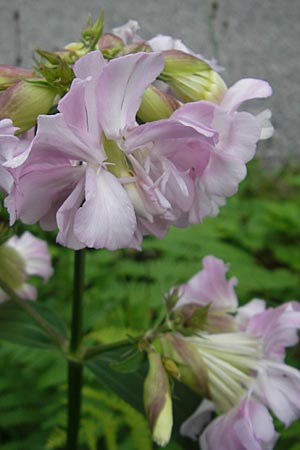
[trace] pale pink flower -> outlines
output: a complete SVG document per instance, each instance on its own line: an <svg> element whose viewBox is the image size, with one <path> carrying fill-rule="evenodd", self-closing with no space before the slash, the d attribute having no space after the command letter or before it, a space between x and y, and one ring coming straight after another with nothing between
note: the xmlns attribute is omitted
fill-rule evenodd
<svg viewBox="0 0 300 450"><path fill-rule="evenodd" d="M212 403L207 401L203 402L198 409L181 427L181 433L195 440L200 436L199 441L202 450L272 450L278 438L278 434L275 431L272 418L265 406L248 396L235 407L215 419L203 430L214 408Z"/></svg>
<svg viewBox="0 0 300 450"><path fill-rule="evenodd" d="M288 302L275 308L266 308L263 300L254 299L243 307L238 309L237 319L240 325L245 331L257 336L261 339L263 346L263 353L265 357L274 361L283 362L285 357L285 348L293 346L298 343L299 337L297 332L300 328L300 304L295 301ZM244 320L241 326L241 317L245 316L246 311L248 314L248 320Z"/></svg>
<svg viewBox="0 0 300 450"><path fill-rule="evenodd" d="M15 253L17 259L13 258L9 275L9 279L13 281L14 277L13 271L15 262L16 261L17 265L16 269L18 272L16 279L19 286L11 286L21 298L31 300L35 300L37 296L37 289L26 281L32 276L39 276L46 282L53 273L53 269L51 263L51 257L46 242L34 236L29 232L25 232L21 237L13 236L6 241L1 247L3 250L1 253L1 257L5 259L5 256L10 257L10 249ZM8 297L0 288L0 301L6 300ZM0 262L5 265L5 261Z"/></svg>
<svg viewBox="0 0 300 450"><path fill-rule="evenodd" d="M86 247L105 248L113 249L130 246L136 232L137 220L134 207L141 216L148 218L134 174L127 159L120 146L128 128L136 126L135 116L144 91L160 72L163 66L163 57L158 54L140 53L119 58L108 63L99 52L95 51L79 59L75 65L74 70L77 77L73 82L70 91L58 104L59 114L39 117L37 134L33 142L28 159L20 166L14 191L6 202L13 222L16 217L29 224L39 221L44 230L59 227L58 242L75 249ZM151 194L155 198L154 188Z"/></svg>
<svg viewBox="0 0 300 450"><path fill-rule="evenodd" d="M183 211L175 225L185 226L189 223L199 223L207 216L217 216L220 206L225 204L227 196L231 196L238 190L238 184L246 177L246 163L253 158L257 143L260 138L264 121L247 112L236 112L242 102L254 98L267 97L271 95L271 88L266 81L251 79L243 79L227 90L226 94L219 105L206 101L199 101L183 105L172 114L170 118L142 125L132 130L124 143L124 147L129 153L152 142L155 149L169 160L180 171L185 171L193 182L194 192L191 208L185 213Z"/></svg>

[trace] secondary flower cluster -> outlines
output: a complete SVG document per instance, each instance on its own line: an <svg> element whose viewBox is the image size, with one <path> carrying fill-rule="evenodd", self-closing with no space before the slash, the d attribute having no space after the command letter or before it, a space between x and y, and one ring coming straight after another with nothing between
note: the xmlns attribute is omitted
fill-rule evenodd
<svg viewBox="0 0 300 450"><path fill-rule="evenodd" d="M237 110L243 101L272 95L268 82L254 79L243 79L228 89L213 64L192 53L184 44L167 36L158 36L147 42L136 36L137 26L135 22L130 23L102 36L98 43L98 49L87 53L77 44L68 45L60 58L72 54L77 61L72 66L74 78L67 94L58 102L56 115L38 115L36 136L14 135L16 130L9 119L14 119L14 112L0 122L0 189L6 194L5 205L9 211L11 224L20 219L26 224L39 223L44 230L58 229L57 242L74 249L87 247L115 249L127 247L139 248L144 235L152 234L162 239L170 225L181 227L200 222L207 216L215 216L228 197L236 193L239 182L246 176L246 164L254 155L258 140L272 135L269 111L257 116ZM0 94L0 118L10 110L11 95L23 107L25 100L13 87L27 82L22 79ZM30 84L30 88L42 89L40 85ZM17 75L13 70L14 81Z"/></svg>
<svg viewBox="0 0 300 450"><path fill-rule="evenodd" d="M300 327L300 303L292 301L275 308L267 308L264 300L256 299L239 308L234 288L237 282L235 278L226 281L227 268L222 260L211 256L206 256L203 261L203 270L196 274L188 283L172 289L167 298L169 331L154 335L149 348L149 361L150 369L145 387L145 405L155 440L161 445L165 445L170 437L172 426L172 410L168 375L186 384L193 390L205 398L197 410L181 427L181 433L193 439L198 439L202 450L272 450L278 437L269 410L282 422L287 426L300 417L300 372L284 362L286 348L298 343L297 331ZM217 412L217 417L211 422L213 412Z"/></svg>

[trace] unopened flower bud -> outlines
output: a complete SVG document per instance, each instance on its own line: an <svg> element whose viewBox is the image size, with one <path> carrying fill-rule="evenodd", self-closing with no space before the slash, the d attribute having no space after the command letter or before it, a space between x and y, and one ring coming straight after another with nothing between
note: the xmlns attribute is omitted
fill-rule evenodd
<svg viewBox="0 0 300 450"><path fill-rule="evenodd" d="M57 95L57 89L45 82L35 79L37 80L20 81L7 89L4 92L0 93L0 118L8 118L12 120L15 126L19 128L19 133L26 131L35 125L38 115L43 114L47 114L54 102L54 100Z"/></svg>
<svg viewBox="0 0 300 450"><path fill-rule="evenodd" d="M106 33L101 36L101 37L97 45L99 49L103 54L106 58L110 59L119 54L122 50L124 46L124 43L122 39L118 36L112 33Z"/></svg>
<svg viewBox="0 0 300 450"><path fill-rule="evenodd" d="M164 368L160 355L153 351L148 352L149 367L149 371L144 384L144 401L145 409L149 422L153 438L156 443L162 447L168 444L171 434L173 423L171 394L168 376Z"/></svg>
<svg viewBox="0 0 300 450"><path fill-rule="evenodd" d="M174 97L163 92L155 87L150 85L146 90L142 98L142 101L139 109L137 113L138 118L145 122L149 122L166 118L170 117L173 112L180 107L180 103Z"/></svg>
<svg viewBox="0 0 300 450"><path fill-rule="evenodd" d="M208 100L215 103L220 103L227 89L225 83L218 73L213 70L206 62L190 54L177 50L164 51L165 61L165 66L159 78L167 83L183 101L189 102L203 100Z"/></svg>
<svg viewBox="0 0 300 450"><path fill-rule="evenodd" d="M8 88L19 81L31 78L34 76L34 70L23 69L18 67L11 66L5 65L0 65L0 91L4 90Z"/></svg>

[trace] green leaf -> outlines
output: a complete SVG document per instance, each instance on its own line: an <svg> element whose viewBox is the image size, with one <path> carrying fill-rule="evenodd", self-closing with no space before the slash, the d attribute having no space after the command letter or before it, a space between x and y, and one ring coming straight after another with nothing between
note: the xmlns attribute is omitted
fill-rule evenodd
<svg viewBox="0 0 300 450"><path fill-rule="evenodd" d="M18 306L11 301L7 301L0 305L0 339L26 346L44 348L51 348L56 347L56 345L52 338L29 316ZM31 306L58 331L65 337L67 337L67 330L65 325L61 318L52 311L45 307L36 303L32 303Z"/></svg>
<svg viewBox="0 0 300 450"><path fill-rule="evenodd" d="M146 365L144 364L139 372L129 373L131 374L118 372L112 368L112 364L116 363L117 360L123 359L125 354L133 348L129 344L128 348L122 349L112 352L107 352L86 362L86 366L92 371L105 387L109 388L123 399L140 411L143 411L143 383L146 371Z"/></svg>

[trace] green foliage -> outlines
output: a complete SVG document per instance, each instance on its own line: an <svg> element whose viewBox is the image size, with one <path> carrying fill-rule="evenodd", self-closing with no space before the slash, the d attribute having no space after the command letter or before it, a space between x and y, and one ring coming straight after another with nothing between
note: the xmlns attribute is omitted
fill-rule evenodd
<svg viewBox="0 0 300 450"><path fill-rule="evenodd" d="M230 263L230 276L238 277L237 293L242 304L255 297L266 298L272 306L299 297L300 277L300 206L299 201L300 171L283 171L277 175L267 176L256 165L252 165L249 175L238 194L230 199L217 218L207 218L203 224L185 229L171 229L166 238L160 241L151 237L145 239L142 253L131 250L113 252L89 250L87 256L86 291L84 302L86 343L107 343L142 333L159 320L164 311L163 296L173 285L185 282L201 268L201 258L207 254L215 255ZM0 344L0 364L3 369L0 381L0 450L34 450L63 448L65 438L66 410L66 364L56 351L21 348L9 343ZM112 382L113 373L118 380L132 377L131 389L121 382L113 388L122 395L129 395L142 406L141 390L129 368L114 367L113 358L108 354L106 358L89 363L90 371L85 372L85 390L80 450L114 449L125 450L152 449L144 418L106 389ZM34 280L39 290L40 303L53 308L68 321L70 316L70 298L72 289L73 253L54 244L55 235L40 231L38 225L29 228L44 239L48 239L55 266L55 277L46 286ZM181 399L181 403L175 401L175 417L177 430L187 411L195 406L198 400L194 397L195 405L191 403L187 391L181 392L176 385L174 396ZM300 432L299 422L283 432L275 450L297 449ZM167 450L185 450L198 447L191 441L176 443L173 439ZM289 362L299 367L300 355L298 347L289 352ZM17 232L24 230L23 224L17 224ZM143 379L140 375L140 387ZM5 215L3 208L0 214Z"/></svg>

